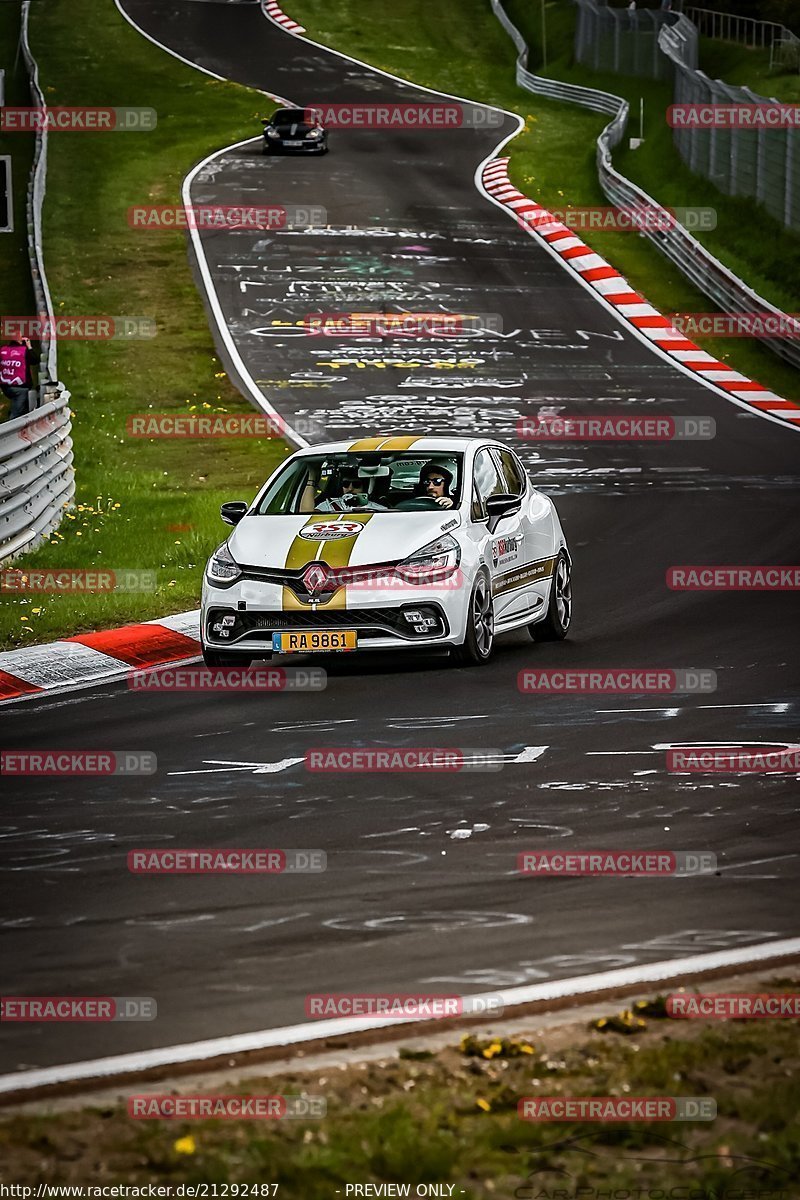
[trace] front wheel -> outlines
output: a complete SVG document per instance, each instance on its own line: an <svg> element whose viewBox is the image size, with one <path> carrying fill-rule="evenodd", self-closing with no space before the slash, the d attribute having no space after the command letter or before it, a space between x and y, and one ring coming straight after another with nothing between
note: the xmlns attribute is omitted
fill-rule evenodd
<svg viewBox="0 0 800 1200"><path fill-rule="evenodd" d="M572 599L571 566L568 558L564 550L560 551L555 564L547 612L544 620L528 625L530 636L536 641L563 640L568 634L572 619Z"/></svg>
<svg viewBox="0 0 800 1200"><path fill-rule="evenodd" d="M203 646L202 653L205 666L209 668L237 667L246 668L250 667L252 663L252 658L234 653L229 653L210 650Z"/></svg>
<svg viewBox="0 0 800 1200"><path fill-rule="evenodd" d="M461 665L479 665L488 661L493 651L494 633L494 615L490 581L487 575L482 572L474 584L469 603L465 640L463 644L455 648L454 653L455 660Z"/></svg>

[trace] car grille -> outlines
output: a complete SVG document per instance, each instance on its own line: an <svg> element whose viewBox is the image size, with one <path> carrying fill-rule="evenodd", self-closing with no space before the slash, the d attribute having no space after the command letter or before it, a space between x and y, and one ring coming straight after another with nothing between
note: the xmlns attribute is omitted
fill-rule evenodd
<svg viewBox="0 0 800 1200"><path fill-rule="evenodd" d="M263 640L265 635L286 630L330 629L355 629L365 638L386 636L388 632L411 641L421 637L441 636L449 631L446 618L438 605L427 604L423 607L438 618L439 624L424 634L417 633L403 615L403 609L391 607L367 609L325 609L313 611L247 612L213 609L208 614L206 632L209 639L220 644L230 644L244 640ZM234 616L234 623L228 626L231 634L222 640L211 628L224 616ZM408 605L412 610L424 606Z"/></svg>
<svg viewBox="0 0 800 1200"><path fill-rule="evenodd" d="M346 586L362 580L368 580L384 574L390 575L397 564L393 561L354 567L344 567L330 568L336 575L330 586L313 595L308 592L302 578L310 563L298 569L268 568L240 564L241 577L248 580L271 583L289 588L302 604L310 604L314 601L327 602L342 586Z"/></svg>

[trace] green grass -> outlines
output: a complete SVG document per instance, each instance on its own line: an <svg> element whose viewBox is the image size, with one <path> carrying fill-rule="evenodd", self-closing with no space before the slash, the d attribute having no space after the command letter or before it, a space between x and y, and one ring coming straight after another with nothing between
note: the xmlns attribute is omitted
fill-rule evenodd
<svg viewBox="0 0 800 1200"><path fill-rule="evenodd" d="M388 0L374 0L366 7L353 0L291 0L286 10L306 27L310 37L415 82L505 107L525 117L526 128L509 146L512 182L548 208L608 206L597 179L595 142L607 119L574 106L543 100L517 87L514 81L515 48L484 0L459 0L458 5L430 7L425 0L406 0L401 7ZM646 144L635 152L620 149L614 163L665 205L713 206L719 214L719 230L701 236L705 244L734 270L780 306L795 312L800 306L794 281L800 278L800 242L748 201L730 199L682 167L661 114L671 99L664 85L612 75L598 75L572 64L573 8L565 0L550 0L546 5L547 75L628 96L638 111L639 94L646 95ZM588 242L662 312L708 312L715 306L642 236L632 233L591 232ZM800 374L754 340L696 336L698 344L733 367L789 398L800 399ZM541 62L541 7L526 0L508 0L507 11L525 34L531 47L530 69L537 70ZM753 237L754 216L760 233Z"/></svg>
<svg viewBox="0 0 800 1200"><path fill-rule="evenodd" d="M59 343L59 375L72 394L78 504L49 543L14 563L21 567L103 567L157 570L158 589L150 595L32 596L27 602L5 597L0 606L0 645L6 648L196 607L204 558L225 535L217 510L223 499L249 499L288 449L283 442L250 439L136 440L126 435L126 417L134 412L253 412L227 379L216 356L205 310L193 280L183 233L139 232L127 226L127 208L137 203L180 204L180 184L191 166L215 149L257 132L263 102L260 93L211 79L168 56L131 29L108 0L55 0L31 7L31 39L49 104L151 106L158 111L158 127L150 133L51 133L44 235L46 262L56 311L66 315L87 314L144 316L156 319L158 332L154 340ZM0 4L0 17L13 6Z"/></svg>
<svg viewBox="0 0 800 1200"><path fill-rule="evenodd" d="M700 42L700 67L711 79L721 79L728 83L747 87L762 96L789 102L800 102L800 73L769 70L770 51L757 48L751 48L735 43L702 38Z"/></svg>
<svg viewBox="0 0 800 1200"><path fill-rule="evenodd" d="M627 138L613 153L616 168L667 207L708 207L716 210L717 226L713 231L700 231L695 235L716 256L770 302L792 313L800 306L800 237L791 233L748 198L724 196L714 185L689 171L676 151L664 113L673 100L672 84L624 76L609 72L594 72L572 60L571 32L575 21L573 8L560 0L550 19L550 27L558 31L559 60L548 56L548 67L543 73L568 82L599 88L626 98L630 105L628 136L639 136L639 100L644 100L644 144L634 151L628 148ZM532 46L531 69L537 69L541 47L538 26L524 0L510 0L508 8ZM714 306L704 301L706 310ZM701 67L708 68L701 56Z"/></svg>
<svg viewBox="0 0 800 1200"><path fill-rule="evenodd" d="M224 1084L206 1083L204 1093L309 1095L324 1097L328 1112L322 1119L279 1121L131 1121L119 1105L0 1119L0 1181L73 1184L101 1178L104 1183L271 1183L285 1200L330 1200L351 1184L409 1184L444 1183L469 1200L593 1197L595 1188L610 1196L797 1197L800 1165L798 1041L796 1021L721 1022L651 1022L633 1038L555 1028L533 1043L517 1038L530 1051L512 1056L485 1037L468 1057L455 1043L424 1058L407 1056L236 1082L235 1071ZM517 1101L523 1096L627 1096L702 1096L717 1100L717 1118L711 1122L592 1124L533 1123L517 1117ZM149 1084L137 1090L170 1093L170 1084Z"/></svg>
<svg viewBox="0 0 800 1200"><path fill-rule="evenodd" d="M159 589L148 596L36 597L0 602L0 646L7 648L193 607L198 601L201 563L225 532L216 513L221 499L250 497L286 449L281 443L165 441L149 442L126 438L125 418L136 411L250 411L223 374L187 260L184 235L134 232L126 224L126 209L136 202L179 203L181 181L192 164L213 150L254 132L263 104L259 93L210 79L167 56L132 30L106 0L55 0L32 8L31 37L50 104L148 105L158 109L159 125L153 133L51 134L44 249L56 307L61 313L153 316L159 331L154 341L61 343L58 372L73 394L78 506L49 544L18 561L20 566L155 568ZM550 207L606 204L596 179L594 141L605 119L571 106L542 101L517 88L513 79L514 47L483 0L433 7L424 0L374 0L368 7L353 0L292 0L288 7L315 38L419 83L502 105L526 117L526 131L513 142L512 176L520 187ZM783 233L752 239L740 233L753 209L746 202L729 200L691 176L687 192L662 161L657 116L660 100L649 92L647 142L636 154L621 151L616 161L665 204L710 203L727 217L710 246L751 282L794 311L798 306L792 280L800 279L798 241ZM662 311L705 311L711 306L642 236L601 232L590 242ZM800 376L760 345L741 340L697 338L704 348L787 397L800 398ZM562 0L546 4L549 70L568 77L572 11ZM522 25L530 16L535 65L539 11L515 0L509 8ZM599 76L600 84L636 97L649 83ZM0 18L9 22L12 5L0 5ZM579 71L581 83L597 82L587 71Z"/></svg>

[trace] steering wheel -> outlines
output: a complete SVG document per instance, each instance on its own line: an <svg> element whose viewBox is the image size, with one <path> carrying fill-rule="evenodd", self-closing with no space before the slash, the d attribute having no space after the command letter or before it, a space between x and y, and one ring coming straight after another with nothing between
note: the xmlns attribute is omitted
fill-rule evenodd
<svg viewBox="0 0 800 1200"><path fill-rule="evenodd" d="M428 511L441 509L434 499L424 496L420 496L401 501L395 507L395 511Z"/></svg>

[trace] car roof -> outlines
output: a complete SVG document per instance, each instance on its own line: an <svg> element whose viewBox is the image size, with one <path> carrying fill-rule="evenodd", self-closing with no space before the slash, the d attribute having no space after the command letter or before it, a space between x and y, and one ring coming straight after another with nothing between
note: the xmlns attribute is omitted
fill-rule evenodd
<svg viewBox="0 0 800 1200"><path fill-rule="evenodd" d="M355 452L406 451L422 454L445 453L463 453L471 448L486 444L501 445L496 439L484 437L470 437L423 436L416 434L385 434L350 440L316 444L303 448L301 453L317 455L321 454Z"/></svg>

